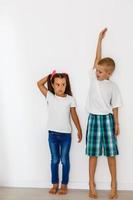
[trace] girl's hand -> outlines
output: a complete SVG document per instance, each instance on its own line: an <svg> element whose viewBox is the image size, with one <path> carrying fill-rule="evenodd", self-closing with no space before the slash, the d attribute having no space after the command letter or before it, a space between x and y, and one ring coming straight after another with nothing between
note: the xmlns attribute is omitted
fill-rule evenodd
<svg viewBox="0 0 133 200"><path fill-rule="evenodd" d="M107 30L107 28L104 28L99 34L99 38L101 41L104 37Z"/></svg>
<svg viewBox="0 0 133 200"><path fill-rule="evenodd" d="M80 143L82 139L82 132L80 131L79 130L77 134L78 138L78 143Z"/></svg>
<svg viewBox="0 0 133 200"><path fill-rule="evenodd" d="M120 130L119 125L117 122L115 125L115 134L117 137L120 133Z"/></svg>

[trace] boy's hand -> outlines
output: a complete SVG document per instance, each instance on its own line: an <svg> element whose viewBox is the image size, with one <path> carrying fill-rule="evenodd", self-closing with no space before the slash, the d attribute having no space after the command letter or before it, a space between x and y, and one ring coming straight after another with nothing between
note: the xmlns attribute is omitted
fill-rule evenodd
<svg viewBox="0 0 133 200"><path fill-rule="evenodd" d="M99 38L101 41L104 37L107 30L107 28L103 29L99 34Z"/></svg>
<svg viewBox="0 0 133 200"><path fill-rule="evenodd" d="M78 143L80 143L82 139L82 132L77 131L79 132L77 133L78 139Z"/></svg>
<svg viewBox="0 0 133 200"><path fill-rule="evenodd" d="M94 69L98 66L98 62L101 60L102 56L102 40L104 37L107 30L107 28L104 28L99 34L97 46L96 50L96 54L94 62L93 69Z"/></svg>
<svg viewBox="0 0 133 200"><path fill-rule="evenodd" d="M115 125L115 134L117 137L120 133L120 130L119 125L117 122Z"/></svg>

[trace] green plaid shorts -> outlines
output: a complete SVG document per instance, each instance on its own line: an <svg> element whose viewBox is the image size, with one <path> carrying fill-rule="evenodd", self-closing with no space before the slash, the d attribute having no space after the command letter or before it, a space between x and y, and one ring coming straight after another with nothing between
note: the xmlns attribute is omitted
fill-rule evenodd
<svg viewBox="0 0 133 200"><path fill-rule="evenodd" d="M117 139L115 135L114 120L114 118L112 114L111 113L106 115L101 115L89 114L87 127L86 136L86 154L90 156L101 156L104 149L104 155L107 156L114 156L119 154L117 144Z"/></svg>

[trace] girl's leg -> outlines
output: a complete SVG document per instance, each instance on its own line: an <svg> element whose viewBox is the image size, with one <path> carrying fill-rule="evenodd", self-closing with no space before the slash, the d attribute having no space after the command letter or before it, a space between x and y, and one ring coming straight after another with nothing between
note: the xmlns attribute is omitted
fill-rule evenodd
<svg viewBox="0 0 133 200"><path fill-rule="evenodd" d="M67 185L69 180L69 176L70 166L69 154L71 143L71 134L68 134L66 133L62 135L61 138L61 155L62 171L62 178L61 187L59 191L59 194L66 194L67 192Z"/></svg>
<svg viewBox="0 0 133 200"><path fill-rule="evenodd" d="M97 163L97 157L93 156L90 156L89 159L89 195L91 198L95 198L96 199L97 198L97 194L95 188L95 181L94 177L95 179L95 174Z"/></svg>
<svg viewBox="0 0 133 200"><path fill-rule="evenodd" d="M110 199L113 199L118 197L117 191L117 187L116 174L116 161L115 156L111 157L108 157L108 163L111 176L111 188Z"/></svg>
<svg viewBox="0 0 133 200"><path fill-rule="evenodd" d="M49 133L49 144L51 155L51 168L52 182L53 186L52 187L49 191L49 193L54 194L56 194L58 189L59 181L58 172L58 168L60 160L59 144L57 135L53 133Z"/></svg>

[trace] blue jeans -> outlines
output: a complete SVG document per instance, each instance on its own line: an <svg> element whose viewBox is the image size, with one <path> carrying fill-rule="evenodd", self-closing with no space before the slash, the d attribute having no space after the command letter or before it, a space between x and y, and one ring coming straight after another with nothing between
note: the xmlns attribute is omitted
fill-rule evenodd
<svg viewBox="0 0 133 200"><path fill-rule="evenodd" d="M59 182L59 176L58 171L60 160L62 164L62 184L68 184L69 176L70 167L69 154L71 143L71 134L69 133L61 133L53 131L49 131L49 144L51 155L51 168L52 180L52 184L58 184Z"/></svg>

